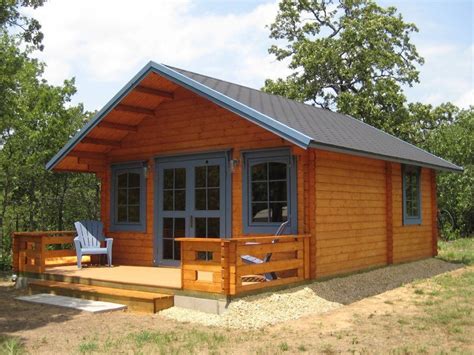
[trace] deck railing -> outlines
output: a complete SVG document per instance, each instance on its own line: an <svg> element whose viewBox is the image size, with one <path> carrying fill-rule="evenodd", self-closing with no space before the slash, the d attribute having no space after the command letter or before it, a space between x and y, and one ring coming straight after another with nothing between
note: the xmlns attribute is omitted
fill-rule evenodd
<svg viewBox="0 0 474 355"><path fill-rule="evenodd" d="M44 273L46 266L71 264L76 262L76 253L73 247L73 240L76 234L74 231L45 231L41 232L13 232L13 270L19 272L23 272Z"/></svg>
<svg viewBox="0 0 474 355"><path fill-rule="evenodd" d="M181 247L182 286L184 290L209 292L227 295L233 295L266 288L299 282L309 278L309 235L287 235L278 237L273 236L239 237L230 239L196 238L179 238ZM271 259L265 263L253 264L245 263L243 256L248 255L263 260L271 253ZM264 276L272 273L276 278L269 280Z"/></svg>

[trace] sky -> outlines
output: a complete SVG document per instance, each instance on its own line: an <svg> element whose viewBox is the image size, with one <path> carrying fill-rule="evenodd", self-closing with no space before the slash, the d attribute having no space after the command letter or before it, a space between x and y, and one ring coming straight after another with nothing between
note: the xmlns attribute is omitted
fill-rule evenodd
<svg viewBox="0 0 474 355"><path fill-rule="evenodd" d="M34 54L48 65L44 75L51 84L60 85L64 80L75 76L78 91L72 103L82 102L87 110L97 110L103 106L150 60L186 69L255 88L261 88L266 78L286 77L290 72L287 68L287 63L276 61L274 57L268 54L268 49L274 42L270 39L268 25L274 20L278 7L278 1L272 0L251 1L247 0L135 0L131 1L111 0L49 0L43 7L33 11L29 9L29 14L40 21L45 38L43 42L45 50ZM396 6L406 21L416 23L420 33L413 34L412 39L419 52L425 59L425 63L420 69L420 83L405 91L409 101L436 105L450 101L463 108L474 103L474 47L473 0L378 0L381 6Z"/></svg>

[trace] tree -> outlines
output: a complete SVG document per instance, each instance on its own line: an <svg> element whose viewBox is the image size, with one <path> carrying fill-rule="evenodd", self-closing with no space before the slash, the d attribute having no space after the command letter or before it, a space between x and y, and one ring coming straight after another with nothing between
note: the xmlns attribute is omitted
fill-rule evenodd
<svg viewBox="0 0 474 355"><path fill-rule="evenodd" d="M0 4L0 29L4 31L11 29L18 31L21 36L26 42L31 43L37 48L41 50L43 49L42 41L43 39L43 33L40 31L41 27L40 23L35 19L22 15L20 11L22 7L29 7L36 9L44 4L45 0L2 0Z"/></svg>
<svg viewBox="0 0 474 355"><path fill-rule="evenodd" d="M264 90L268 92L285 96L293 99L349 114L385 131L397 134L396 130L409 125L410 117L401 85L411 85L418 82L418 74L417 65L423 63L423 59L418 53L410 38L411 33L419 31L414 24L406 23L394 7L384 8L369 0L284 0L280 2L278 14L270 27L270 37L286 45L272 45L269 50L279 61L290 60L289 66L294 72L285 79L266 80Z"/></svg>
<svg viewBox="0 0 474 355"><path fill-rule="evenodd" d="M438 188L438 204L440 209L448 211L454 219L454 231L463 236L471 236L474 232L474 122L474 105L468 109L456 111L453 116L453 122L449 124L444 124L429 134L422 146L433 153L443 157L463 167L465 171L461 174L445 173L439 173L437 178Z"/></svg>

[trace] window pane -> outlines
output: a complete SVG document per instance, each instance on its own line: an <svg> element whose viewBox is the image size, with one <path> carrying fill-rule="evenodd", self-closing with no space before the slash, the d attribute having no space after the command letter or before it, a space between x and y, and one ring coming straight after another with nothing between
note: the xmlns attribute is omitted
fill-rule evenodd
<svg viewBox="0 0 474 355"><path fill-rule="evenodd" d="M127 186L127 173L120 173L122 174L118 174L118 179L117 177L118 183L118 188L126 188Z"/></svg>
<svg viewBox="0 0 474 355"><path fill-rule="evenodd" d="M252 181L263 180L267 180L267 163L260 163L262 164L258 164L251 167L251 179Z"/></svg>
<svg viewBox="0 0 474 355"><path fill-rule="evenodd" d="M118 197L117 201L118 205L126 205L127 203L127 189L118 189Z"/></svg>
<svg viewBox="0 0 474 355"><path fill-rule="evenodd" d="M168 210L166 211L173 210L173 190L168 190L163 192L163 210Z"/></svg>
<svg viewBox="0 0 474 355"><path fill-rule="evenodd" d="M213 166L208 166L208 176L207 187L219 187L220 180L219 177L219 166L217 165Z"/></svg>
<svg viewBox="0 0 474 355"><path fill-rule="evenodd" d="M186 184L186 169L184 168L177 168L179 169L175 169L175 184L174 188L185 188Z"/></svg>
<svg viewBox="0 0 474 355"><path fill-rule="evenodd" d="M195 218L195 237L206 237L206 218Z"/></svg>
<svg viewBox="0 0 474 355"><path fill-rule="evenodd" d="M218 238L220 235L220 219L218 218L208 218L208 231L207 236L209 237Z"/></svg>
<svg viewBox="0 0 474 355"><path fill-rule="evenodd" d="M117 222L122 222L120 223L127 222L127 207L125 206L118 206L117 215Z"/></svg>
<svg viewBox="0 0 474 355"><path fill-rule="evenodd" d="M166 259L173 259L173 239L163 239L163 258Z"/></svg>
<svg viewBox="0 0 474 355"><path fill-rule="evenodd" d="M252 203L252 221L255 222L268 222L269 211L268 210L268 204L266 203Z"/></svg>
<svg viewBox="0 0 474 355"><path fill-rule="evenodd" d="M173 188L174 174L174 169L164 169L164 171L163 176L164 174L163 183L165 185L163 185L165 189L171 189Z"/></svg>
<svg viewBox="0 0 474 355"><path fill-rule="evenodd" d="M141 222L140 221L140 206L129 206L128 209L128 222L135 223Z"/></svg>
<svg viewBox="0 0 474 355"><path fill-rule="evenodd" d="M195 168L195 186L198 187L206 187L206 166L200 166Z"/></svg>
<svg viewBox="0 0 474 355"><path fill-rule="evenodd" d="M208 189L208 210L219 210L220 208L220 199L219 201L220 196L219 192L220 192L219 188L211 188L213 189Z"/></svg>
<svg viewBox="0 0 474 355"><path fill-rule="evenodd" d="M185 210L186 198L185 190L175 190L175 203L174 210L178 211L182 211Z"/></svg>
<svg viewBox="0 0 474 355"><path fill-rule="evenodd" d="M206 210L206 189L200 188L202 189L196 189L195 192L195 206L196 210Z"/></svg>
<svg viewBox="0 0 474 355"><path fill-rule="evenodd" d="M287 220L287 207L286 203L270 203L270 221L273 222L283 222Z"/></svg>
<svg viewBox="0 0 474 355"><path fill-rule="evenodd" d="M268 199L267 188L267 183L265 182L258 182L256 183L252 183L252 202L265 201L265 203Z"/></svg>
<svg viewBox="0 0 474 355"><path fill-rule="evenodd" d="M163 238L172 238L173 236L173 218L163 218Z"/></svg>
<svg viewBox="0 0 474 355"><path fill-rule="evenodd" d="M287 175L287 164L283 163L269 163L269 179L271 180L286 179Z"/></svg>
<svg viewBox="0 0 474 355"><path fill-rule="evenodd" d="M140 174L136 173L129 173L128 176L128 187L140 187Z"/></svg>
<svg viewBox="0 0 474 355"><path fill-rule="evenodd" d="M181 237L185 237L185 218L175 218L174 220L175 224L174 237L177 238Z"/></svg>
<svg viewBox="0 0 474 355"><path fill-rule="evenodd" d="M269 183L269 187L270 201L286 201L287 199L287 182L285 181L278 181L276 182L271 182Z"/></svg>
<svg viewBox="0 0 474 355"><path fill-rule="evenodd" d="M128 204L135 205L141 204L140 203L140 189L138 188L133 188L128 190Z"/></svg>

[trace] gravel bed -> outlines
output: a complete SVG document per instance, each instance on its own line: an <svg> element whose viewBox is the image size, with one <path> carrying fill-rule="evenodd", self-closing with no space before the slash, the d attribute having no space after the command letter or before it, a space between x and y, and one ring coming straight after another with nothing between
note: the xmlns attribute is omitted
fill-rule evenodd
<svg viewBox="0 0 474 355"><path fill-rule="evenodd" d="M461 265L449 263L438 259L429 259L385 267L369 271L313 283L303 287L298 287L287 290L250 296L231 302L226 312L222 315L217 315L175 307L170 308L160 312L161 315L181 322L199 323L208 326L231 328L256 329L277 323L299 318L305 315L314 314L321 314L365 298L379 294L419 279L427 278L462 267Z"/></svg>
<svg viewBox="0 0 474 355"><path fill-rule="evenodd" d="M362 299L382 293L419 279L423 279L460 268L463 265L450 263L437 259L431 258L428 259L385 267L365 272L314 283L308 286L319 296L327 300L343 304L349 304Z"/></svg>
<svg viewBox="0 0 474 355"><path fill-rule="evenodd" d="M160 314L168 318L183 322L199 323L208 326L215 326L227 328L244 329L256 329L277 323L293 319L296 319L309 314L319 314L324 313L342 306L341 304L328 301L316 295L314 291L308 287L300 288L277 292L245 297L235 301L231 302L226 312L221 315L216 315L182 308L174 307L161 311Z"/></svg>

